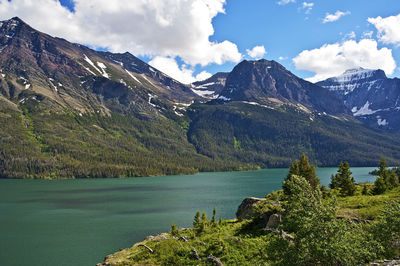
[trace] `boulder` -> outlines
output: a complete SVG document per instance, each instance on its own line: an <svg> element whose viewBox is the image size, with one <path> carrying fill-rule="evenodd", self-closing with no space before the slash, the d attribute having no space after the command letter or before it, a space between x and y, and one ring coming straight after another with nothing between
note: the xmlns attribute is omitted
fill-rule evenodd
<svg viewBox="0 0 400 266"><path fill-rule="evenodd" d="M239 221L241 221L245 219L249 219L253 217L254 213L254 207L258 205L260 203L264 201L266 201L266 199L262 198L248 197L250 198L245 198L239 206L237 212L236 211L236 216Z"/></svg>
<svg viewBox="0 0 400 266"><path fill-rule="evenodd" d="M276 229L281 221L281 214L277 213L270 215L268 221L266 225L267 228Z"/></svg>

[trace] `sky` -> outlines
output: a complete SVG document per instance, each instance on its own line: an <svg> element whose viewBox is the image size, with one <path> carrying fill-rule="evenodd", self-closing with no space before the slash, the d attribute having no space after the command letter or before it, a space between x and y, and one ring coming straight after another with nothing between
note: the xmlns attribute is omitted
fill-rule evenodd
<svg viewBox="0 0 400 266"><path fill-rule="evenodd" d="M17 16L40 31L97 49L115 52L129 52L183 83L188 83L206 78L217 72L228 72L242 60L257 60L261 58L278 61L297 76L314 82L338 75L351 68L383 69L389 77L400 77L400 0L306 0L160 0L0 0L0 20L4 20Z"/></svg>

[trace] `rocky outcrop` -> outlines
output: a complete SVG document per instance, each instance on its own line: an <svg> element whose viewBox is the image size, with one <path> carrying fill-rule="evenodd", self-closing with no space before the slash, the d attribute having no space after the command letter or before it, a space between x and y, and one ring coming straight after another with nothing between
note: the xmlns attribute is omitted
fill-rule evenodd
<svg viewBox="0 0 400 266"><path fill-rule="evenodd" d="M400 264L400 259L396 260L385 260L377 261L369 264L367 265L376 266L399 266Z"/></svg>
<svg viewBox="0 0 400 266"><path fill-rule="evenodd" d="M236 216L239 221L252 218L254 215L254 210L255 206L256 206L262 202L266 201L267 200L262 198L248 197L250 198L245 198L239 206L237 212L236 211Z"/></svg>
<svg viewBox="0 0 400 266"><path fill-rule="evenodd" d="M274 229L278 227L279 223L282 221L282 217L281 214L277 213L270 215L268 219L268 221L266 225L266 228L274 228Z"/></svg>
<svg viewBox="0 0 400 266"><path fill-rule="evenodd" d="M211 262L218 266L223 266L223 264L220 259L211 254L211 256L210 254L207 258L207 261Z"/></svg>

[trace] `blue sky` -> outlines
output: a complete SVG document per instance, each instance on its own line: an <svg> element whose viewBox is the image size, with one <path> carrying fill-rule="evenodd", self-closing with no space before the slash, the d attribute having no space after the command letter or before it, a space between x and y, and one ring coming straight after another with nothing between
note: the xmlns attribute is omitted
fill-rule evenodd
<svg viewBox="0 0 400 266"><path fill-rule="evenodd" d="M310 1L306 3L314 3L312 10L306 15L306 10L302 8L303 0L278 6L277 1L253 0L227 2L226 9L226 14L219 14L213 21L216 35L211 38L219 41L225 39L232 40L238 45L241 52L245 54L246 48L263 44L267 52L264 58L279 61L287 68L301 77L313 76L311 72L298 70L292 61L301 51L318 48L326 44L337 43L349 38L344 35L354 32L357 41L363 38L363 32L373 31L372 37L376 40L376 28L366 20L370 17L386 17L400 14L400 2L396 0L377 0L359 1L355 0L315 1ZM326 13L334 13L338 10L352 13L342 17L336 21L328 23L322 23ZM391 49L396 62L400 66L400 48L395 45L384 45L378 42L379 47L387 47ZM227 64L223 66L213 66L208 69L212 72L232 69L232 64ZM400 72L398 68L392 75L399 76ZM284 60L279 60L279 57L284 57Z"/></svg>
<svg viewBox="0 0 400 266"><path fill-rule="evenodd" d="M360 66L367 68L382 68L392 77L400 77L400 2L396 0L338 0L334 1L318 0L313 1L285 0L155 0L151 1L145 0L59 0L37 0L28 6L24 0L0 0L0 18L5 19L17 15L39 30L99 49L104 49L116 52L128 51L176 78L187 83L197 78L204 78L219 71L230 71L240 60L264 58L278 61L301 78L310 78L314 81L342 73L345 69ZM259 45L258 52L251 57L248 51ZM262 56L263 48L267 52Z"/></svg>

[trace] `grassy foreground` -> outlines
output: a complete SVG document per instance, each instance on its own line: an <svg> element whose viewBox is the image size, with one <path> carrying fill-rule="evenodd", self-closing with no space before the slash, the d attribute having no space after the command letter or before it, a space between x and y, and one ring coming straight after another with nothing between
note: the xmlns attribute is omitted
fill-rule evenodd
<svg viewBox="0 0 400 266"><path fill-rule="evenodd" d="M217 222L208 221L204 227L178 230L173 230L169 233L164 233L155 237L149 237L142 242L136 244L130 248L122 250L107 257L103 265L198 265L202 264L211 265L216 265L220 262L224 265L291 265L277 257L276 245L280 243L277 239L276 229L275 234L270 230L265 230L265 225L260 224L260 213L273 211L267 200L265 205L257 208L256 215L251 219L242 221L234 220L225 220ZM370 247L375 253L368 250L364 263L374 259L383 258L382 245L372 240L372 228L379 224L386 223L381 216L388 202L394 202L400 198L400 186L381 195L360 195L364 185L372 186L372 184L357 185L357 190L354 196L338 197L336 213L334 220L344 220L350 230L331 233L343 234L344 238L349 233L355 234L349 239L369 239ZM332 260L324 263L320 261L316 263L309 260L308 265L338 265L336 261ZM281 191L267 195L267 199L275 198ZM345 265L360 265L359 261L350 261ZM290 240L288 245L295 246L299 244ZM340 226L334 225L333 229L340 231ZM356 235L363 230L369 233ZM335 194L332 189L327 194ZM310 246L304 248L310 250L314 248ZM337 219L337 217L344 217L349 219ZM324 195L324 201L329 201ZM353 252L349 249L343 252ZM300 261L298 265L305 264ZM322 250L329 247L323 246ZM325 214L317 214L323 217ZM217 257L217 261L212 259Z"/></svg>

